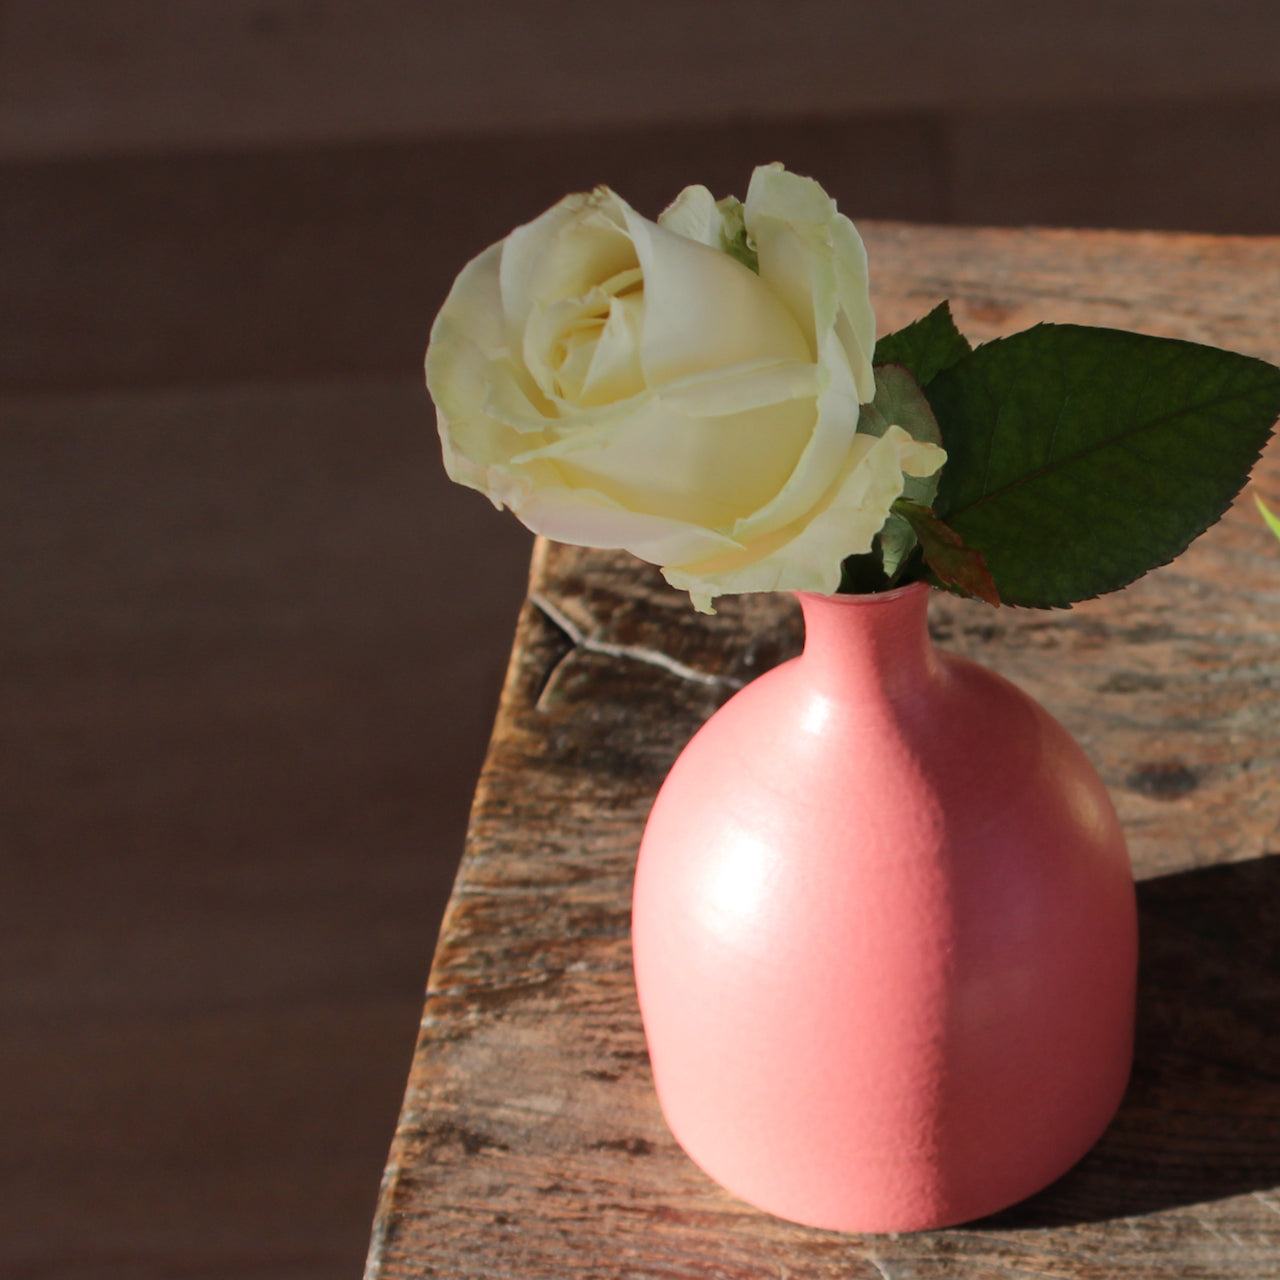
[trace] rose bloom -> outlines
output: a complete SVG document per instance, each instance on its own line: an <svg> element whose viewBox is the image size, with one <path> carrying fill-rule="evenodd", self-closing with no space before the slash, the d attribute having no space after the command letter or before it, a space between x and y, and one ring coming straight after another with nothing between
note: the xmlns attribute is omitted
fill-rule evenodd
<svg viewBox="0 0 1280 1280"><path fill-rule="evenodd" d="M843 557L868 551L903 488L904 475L933 475L946 454L893 425L879 437L857 431L860 405L873 397L874 316L869 298L865 249L855 228L817 183L772 165L755 169L745 203L716 200L704 186L687 187L654 224L605 187L569 197L475 258L459 275L433 327L425 364L449 476L510 508L529 529L561 542L626 550L661 567L665 578L707 612L714 595L769 590L837 591Z"/></svg>

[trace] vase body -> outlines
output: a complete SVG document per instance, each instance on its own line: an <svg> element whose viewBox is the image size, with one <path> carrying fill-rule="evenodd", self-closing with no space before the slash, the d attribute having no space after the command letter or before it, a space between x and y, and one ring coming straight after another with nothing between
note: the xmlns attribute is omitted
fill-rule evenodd
<svg viewBox="0 0 1280 1280"><path fill-rule="evenodd" d="M800 596L807 628L804 654L755 680L716 712L680 755L654 804L641 847L632 908L636 984L659 1100L673 1134L703 1171L747 1202L794 1222L847 1231L886 1232L943 1227L994 1212L1042 1188L1076 1162L1098 1138L1119 1105L1131 1064L1137 943L1133 878L1117 816L1093 768L1064 729L1018 688L976 664L933 649L927 633L928 588L919 585L876 596Z"/></svg>

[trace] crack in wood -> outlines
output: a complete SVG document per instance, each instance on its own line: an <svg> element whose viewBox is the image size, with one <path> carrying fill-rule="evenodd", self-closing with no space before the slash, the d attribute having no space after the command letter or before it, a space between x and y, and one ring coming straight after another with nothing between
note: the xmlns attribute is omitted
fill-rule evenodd
<svg viewBox="0 0 1280 1280"><path fill-rule="evenodd" d="M538 711L547 710L546 699L564 662L578 650L639 662L658 667L681 679L709 687L727 688L735 691L742 688L745 682L732 677L715 675L696 669L661 651L642 646L616 644L586 633L545 595L534 591L529 597L529 602L571 641L573 647L555 663L548 674L535 704Z"/></svg>

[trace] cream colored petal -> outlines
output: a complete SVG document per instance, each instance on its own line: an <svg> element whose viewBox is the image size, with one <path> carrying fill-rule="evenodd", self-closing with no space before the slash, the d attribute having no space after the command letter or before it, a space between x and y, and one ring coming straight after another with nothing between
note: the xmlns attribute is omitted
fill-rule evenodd
<svg viewBox="0 0 1280 1280"><path fill-rule="evenodd" d="M720 416L795 400L816 398L820 387L818 366L808 362L786 361L782 362L762 361L712 370L663 385L655 394L671 410L691 417Z"/></svg>
<svg viewBox="0 0 1280 1280"><path fill-rule="evenodd" d="M639 394L645 387L640 358L643 311L643 296L637 293L612 298L607 319L593 349L589 367L576 402L584 408L603 406Z"/></svg>
<svg viewBox="0 0 1280 1280"><path fill-rule="evenodd" d="M428 370L431 362L430 350L436 339L436 331L442 323L451 326L460 331L488 357L505 352L506 342L500 284L500 268L503 245L499 243L489 247L465 266L456 279L434 323L428 347Z"/></svg>
<svg viewBox="0 0 1280 1280"><path fill-rule="evenodd" d="M490 362L485 352L447 312L443 310L434 323L425 357L425 371L427 386L434 403L450 420L477 411L483 406L486 395L486 371Z"/></svg>
<svg viewBox="0 0 1280 1280"><path fill-rule="evenodd" d="M626 218L645 277L645 296L642 359L647 384L653 386L712 368L766 359L812 361L812 351L790 313L753 272L727 254L653 224L628 209Z"/></svg>
<svg viewBox="0 0 1280 1280"><path fill-rule="evenodd" d="M834 273L821 274L815 261L823 246L815 236L834 213L834 203L816 182L787 172L780 164L758 167L753 173L744 207L747 230L757 246L761 279L781 296L804 329L813 351L817 352L822 334L833 321L837 304Z"/></svg>
<svg viewBox="0 0 1280 1280"><path fill-rule="evenodd" d="M488 413L495 399L491 385L486 399L484 380L476 374L487 366L479 350L463 338L455 345L447 328L439 353L453 375L438 400L438 426L446 472L456 482L484 492L497 507L508 506L528 528L558 540L599 547L622 547L657 564L669 558L701 558L734 548L735 544L722 534L650 512L630 510L610 496L592 488L589 479L560 464L554 456L542 456L537 446L546 446L551 438L536 427L548 425L526 407L518 429ZM521 395L513 379L499 379L509 401L518 401ZM501 366L487 365L490 373Z"/></svg>
<svg viewBox="0 0 1280 1280"><path fill-rule="evenodd" d="M528 450L531 443L540 443L543 438L527 431L521 432L493 417L488 409L493 361L457 322L451 309L445 309L435 323L426 358L427 385L437 408L438 428L449 474L459 482L487 492L485 479L489 466L501 463L514 452Z"/></svg>
<svg viewBox="0 0 1280 1280"><path fill-rule="evenodd" d="M767 216L781 219L803 230L825 225L837 211L835 202L814 179L790 172L779 161L757 167L752 173L745 204L748 230L756 216Z"/></svg>
<svg viewBox="0 0 1280 1280"><path fill-rule="evenodd" d="M532 383L522 365L509 359L489 361L485 375L487 394L483 403L483 412L524 435L559 430L562 421L559 409L554 403L546 399Z"/></svg>
<svg viewBox="0 0 1280 1280"><path fill-rule="evenodd" d="M947 455L944 449L932 443L915 441L901 428L894 426L890 428L890 432L899 432L907 439L903 442L899 436L898 450L899 462L903 473L920 479L935 475L945 463Z"/></svg>
<svg viewBox="0 0 1280 1280"><path fill-rule="evenodd" d="M486 467L512 443L518 448L528 448L528 440L521 440L487 415L488 371L492 360L505 358L504 333L498 279L501 244L486 250L462 270L433 324L425 360L426 383L438 411L437 421L447 472L457 482L486 492Z"/></svg>
<svg viewBox="0 0 1280 1280"><path fill-rule="evenodd" d="M813 399L790 401L733 414L698 419L675 413L653 398L616 424L566 430L554 441L518 456L517 463L539 459L555 461L570 484L602 491L625 507L719 530L727 536L742 518L770 500L794 469L811 433L816 408Z"/></svg>
<svg viewBox="0 0 1280 1280"><path fill-rule="evenodd" d="M441 410L436 416L446 470L451 479L485 493L498 506L515 505L533 485L548 478L546 465L514 466L510 458L529 442L504 425L482 414L449 421Z"/></svg>
<svg viewBox="0 0 1280 1280"><path fill-rule="evenodd" d="M848 455L858 426L860 411L858 392L840 345L831 333L825 341L825 360L818 366L821 371L820 389L816 404L815 424L809 440L794 470L773 500L734 526L731 532L735 538L748 542L801 518L821 501Z"/></svg>
<svg viewBox="0 0 1280 1280"><path fill-rule="evenodd" d="M658 218L658 225L720 251L728 252L740 261L753 254L753 245L741 243L746 234L742 204L736 197L730 196L717 201L706 187L687 187Z"/></svg>
<svg viewBox="0 0 1280 1280"><path fill-rule="evenodd" d="M531 439L479 410L471 409L464 413L450 416L448 401L437 409L437 425L446 472L452 480L486 494L495 506L514 505L529 491L538 477L537 468L514 469L509 460L518 450L527 450Z"/></svg>
<svg viewBox="0 0 1280 1280"><path fill-rule="evenodd" d="M871 360L874 350L874 313L870 302L865 248L852 222L837 211L834 202L815 181L789 173L777 165L760 167L754 172L745 207L747 227L757 246L761 277L785 300L818 350L828 329L837 329L864 404L875 396Z"/></svg>
<svg viewBox="0 0 1280 1280"><path fill-rule="evenodd" d="M425 363L428 388L437 408L437 424L447 473L457 482L485 493L498 506L517 504L537 482L546 479L545 468L512 468L510 458L548 441L546 408L517 362L512 361L501 344L501 321L494 318L496 252L490 249L464 271L433 326Z"/></svg>
<svg viewBox="0 0 1280 1280"><path fill-rule="evenodd" d="M834 278L825 282L815 270L813 247L798 230L781 219L758 216L747 225L757 249L760 280L782 301L804 334L809 351L815 356L820 346L820 336L833 322L837 304Z"/></svg>
<svg viewBox="0 0 1280 1280"><path fill-rule="evenodd" d="M629 510L605 494L588 488L572 488L540 485L510 504L517 517L535 533L573 545L625 550L650 563L661 564L671 559L698 559L735 549L733 541L710 530L676 520Z"/></svg>
<svg viewBox="0 0 1280 1280"><path fill-rule="evenodd" d="M639 334L643 313L643 275L637 266L587 289L584 293L533 305L527 317L520 350L531 380L548 400L573 405L604 404L642 390L643 381L639 363Z"/></svg>
<svg viewBox="0 0 1280 1280"><path fill-rule="evenodd" d="M620 273L639 265L625 226L626 203L605 187L592 192L570 195L529 224L517 228L503 241L500 276L506 330L517 349L530 314L560 299L578 297Z"/></svg>
<svg viewBox="0 0 1280 1280"><path fill-rule="evenodd" d="M665 580L679 589L689 590L697 603L722 594L778 590L834 593L839 585L841 563L846 556L866 552L886 520L893 502L902 494L903 470L940 465L938 446L920 444L895 425L879 438L860 435L829 491L810 518L778 530L764 539L748 543L742 551L698 562L664 568Z"/></svg>
<svg viewBox="0 0 1280 1280"><path fill-rule="evenodd" d="M585 327L594 336L602 327L610 302L609 296L598 288L591 288L582 295L575 295L533 305L526 317L522 343L520 349L524 365L543 395L553 400L563 397L575 398L590 362L591 351L580 352L580 367L575 372L572 351L586 336L580 331Z"/></svg>
<svg viewBox="0 0 1280 1280"><path fill-rule="evenodd" d="M557 438L580 431L607 431L625 425L651 401L658 400L671 412L690 418L725 416L788 401L814 399L829 376L813 364L794 362L754 362L690 375L654 390L646 388L630 397L597 406L581 407L556 398L543 398L518 363L504 360L490 365L488 412L521 431L553 430Z"/></svg>
<svg viewBox="0 0 1280 1280"><path fill-rule="evenodd" d="M538 418L526 401L516 428L489 413L495 399L495 388L478 375L486 366L490 374L502 366L486 363L478 349L463 338L455 345L447 328L438 353L453 374L438 399L438 426L446 472L456 482L484 492L497 507L508 506L529 529L547 536L581 545L624 548L657 564L668 558L700 558L733 548L732 541L714 531L648 512L629 510L610 496L592 488L589 479L562 466L554 457L542 456L537 446L548 445L547 420ZM510 377L497 379L510 405L520 401L519 388Z"/></svg>
<svg viewBox="0 0 1280 1280"><path fill-rule="evenodd" d="M566 197L529 223L515 228L501 244L500 285L506 332L517 340L523 336L529 314L538 300L545 304L544 290L534 286L551 245L560 240L562 232L580 219L588 206L589 196L585 193L576 193Z"/></svg>
<svg viewBox="0 0 1280 1280"><path fill-rule="evenodd" d="M657 224L668 230L718 250L722 247L725 226L723 216L712 193L704 185L693 185L685 188L659 216Z"/></svg>
<svg viewBox="0 0 1280 1280"><path fill-rule="evenodd" d="M874 398L874 378L872 367L875 345L875 318L869 291L869 268L865 246L853 223L844 215L836 214L830 228L842 322L837 326L858 382L860 397L865 404Z"/></svg>

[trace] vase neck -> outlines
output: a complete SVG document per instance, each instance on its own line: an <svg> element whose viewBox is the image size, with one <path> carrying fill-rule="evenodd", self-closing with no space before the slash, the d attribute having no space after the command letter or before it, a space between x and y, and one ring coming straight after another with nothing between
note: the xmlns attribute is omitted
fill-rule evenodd
<svg viewBox="0 0 1280 1280"><path fill-rule="evenodd" d="M921 690L939 672L938 657L929 637L927 619L930 589L922 582L882 594L825 596L813 593L797 593L805 621L805 642L802 661L827 692L838 698L899 700Z"/></svg>

